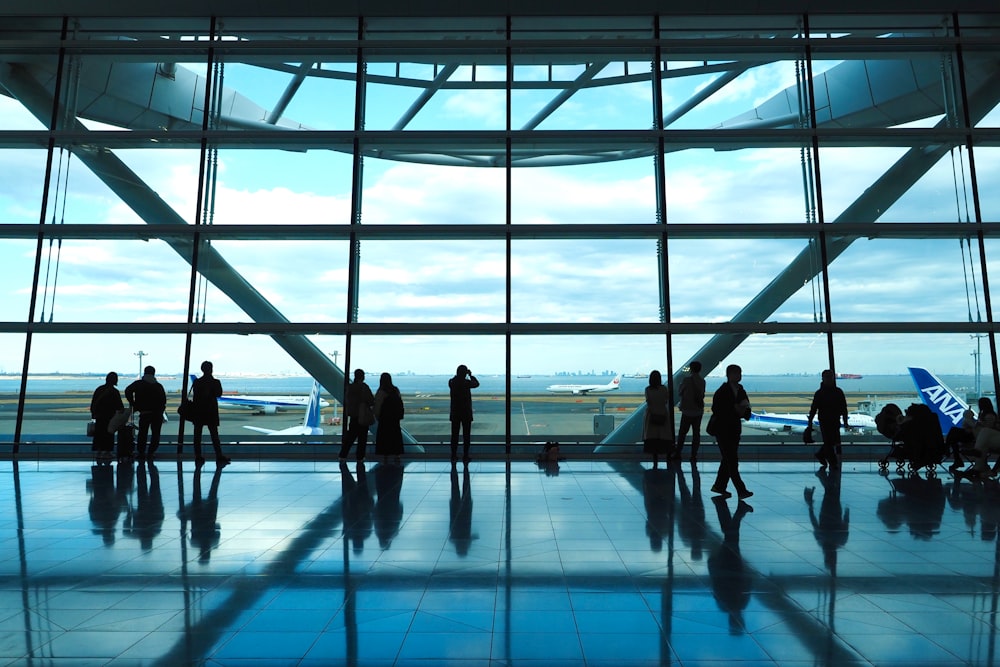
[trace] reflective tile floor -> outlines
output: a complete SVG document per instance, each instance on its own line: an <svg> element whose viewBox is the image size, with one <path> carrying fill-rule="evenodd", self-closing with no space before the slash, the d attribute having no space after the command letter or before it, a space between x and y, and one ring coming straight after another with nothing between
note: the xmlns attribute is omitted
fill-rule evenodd
<svg viewBox="0 0 1000 667"><path fill-rule="evenodd" d="M875 466L854 464L834 478L803 462L743 464L744 478L754 493L750 504L712 499L715 463L654 470L637 462L570 461L548 471L530 463L475 462L452 473L447 462L422 461L399 465L286 462L236 463L220 471L170 463L94 467L85 462L6 462L0 477L0 665L457 665L783 665L989 665L999 661L1000 594L1000 486L957 483L943 471L934 479L879 475Z"/></svg>

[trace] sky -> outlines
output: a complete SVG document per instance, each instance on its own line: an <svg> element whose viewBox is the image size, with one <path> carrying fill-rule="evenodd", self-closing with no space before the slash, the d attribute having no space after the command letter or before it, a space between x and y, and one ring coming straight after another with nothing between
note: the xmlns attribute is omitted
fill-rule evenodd
<svg viewBox="0 0 1000 667"><path fill-rule="evenodd" d="M516 239L512 244L512 317L515 322L658 322L659 296L655 240L624 239L574 240ZM494 323L505 321L505 245L503 239L432 241L363 241L358 322ZM832 315L837 322L965 321L981 307L978 248L963 248L957 240L876 238L856 240L829 268ZM42 283L48 270L50 289L39 296L40 317L57 322L118 321L183 322L187 315L189 265L164 242L71 240L43 247ZM801 222L806 219L801 150L794 148L750 148L728 151L695 148L668 152L665 161L668 223ZM350 157L331 150L300 151L220 150L213 224L293 222L347 224L350 212ZM511 185L514 224L652 223L655 219L654 165L651 157L593 165L515 169ZM668 241L672 321L690 323L728 321L806 247L802 239L709 238ZM362 224L501 224L506 217L503 169L444 167L367 158L362 203ZM347 242L335 241L215 241L214 248L292 322L343 322L346 315ZM628 373L665 365L665 344L660 336L533 336L514 339L512 372L537 373L614 368ZM431 374L464 362L490 372L504 372L503 336L412 336L356 336L353 345L354 365ZM879 335L836 336L839 371L900 374L917 362L947 374L973 371L975 342L967 334ZM184 339L179 336L71 336L36 336L31 372L82 371L132 367L140 348L165 369L179 370ZM968 155L955 150L879 217L881 222L962 220L966 214ZM826 220L833 220L905 151L904 147L821 147L822 198ZM632 84L580 93L540 126L541 130L649 127L647 89ZM760 104L795 81L791 61L750 70L674 125L683 128L709 128ZM115 150L184 219L196 215L197 150ZM77 160L68 160L66 195L54 188L50 218L58 222L141 223L140 219ZM750 373L818 372L828 364L825 337L813 335L752 336L734 355ZM502 126L502 94L497 91L447 91L414 118L413 129L495 129ZM233 372L296 373L297 365L266 336L200 336L193 353ZM0 150L0 170L11 176L0 187L0 211L7 222L36 223L44 152ZM353 84L309 80L285 114L313 128L347 129ZM6 265L0 319L22 322L27 311L35 242L3 239L0 260ZM228 66L226 83L267 108L287 83L287 75L248 66ZM768 319L779 322L813 322L823 310L820 284L807 282ZM375 86L369 97L369 129L389 128L416 93ZM210 285L197 313L210 322L247 322L247 315ZM664 92L668 108L707 83L710 77L670 78ZM0 96L0 129L29 128L34 124L14 100ZM515 126L533 116L550 95L525 91L513 102ZM8 334L0 352L0 370L19 370L24 337ZM690 334L674 338L674 364L694 353L709 337ZM975 155L980 178L997 173L1000 156L988 150ZM344 355L342 338L313 337L322 351ZM985 219L997 219L997 194L983 192ZM980 306L965 303L968 283ZM936 119L914 119L915 126L931 126ZM497 76L483 67L478 77Z"/></svg>

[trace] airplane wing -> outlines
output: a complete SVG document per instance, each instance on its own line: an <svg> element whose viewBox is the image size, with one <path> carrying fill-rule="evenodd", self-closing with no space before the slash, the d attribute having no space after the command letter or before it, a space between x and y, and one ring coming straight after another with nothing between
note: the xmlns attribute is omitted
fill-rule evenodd
<svg viewBox="0 0 1000 667"><path fill-rule="evenodd" d="M273 435L279 432L275 430L260 427L245 425L242 427L256 432L258 432L269 435Z"/></svg>

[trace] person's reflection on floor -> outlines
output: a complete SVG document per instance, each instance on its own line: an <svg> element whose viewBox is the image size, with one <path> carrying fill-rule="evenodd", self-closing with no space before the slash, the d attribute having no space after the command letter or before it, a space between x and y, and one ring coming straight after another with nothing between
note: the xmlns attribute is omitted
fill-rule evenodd
<svg viewBox="0 0 1000 667"><path fill-rule="evenodd" d="M937 478L925 479L917 475L890 479L891 491L888 497L879 501L876 512L890 532L896 532L903 523L907 524L911 537L922 540L929 540L940 531L946 501L944 489L941 479Z"/></svg>
<svg viewBox="0 0 1000 667"><path fill-rule="evenodd" d="M948 506L955 511L961 512L966 527L970 535L974 535L976 530L976 521L979 516L980 508L983 497L983 488L981 484L974 482L963 485L961 477L957 477L945 487Z"/></svg>
<svg viewBox="0 0 1000 667"><path fill-rule="evenodd" d="M402 518L403 510L400 498L403 469L401 465L382 463L375 468L375 481L377 498L374 509L374 529L381 549L387 549L398 532Z"/></svg>
<svg viewBox="0 0 1000 667"><path fill-rule="evenodd" d="M720 609L728 614L730 634L741 634L744 630L742 616L742 611L748 606L751 590L751 573L745 564L740 551L739 538L740 524L746 514L753 511L753 507L742 501L738 502L736 512L731 515L725 499L721 496L716 496L711 499L715 505L721 529L723 533L723 542L713 551L708 560L708 568L714 597Z"/></svg>
<svg viewBox="0 0 1000 667"><path fill-rule="evenodd" d="M449 506L450 514L449 539L454 543L457 555L464 556L468 554L472 542L477 536L472 535L472 517L473 501L471 490L469 466L465 466L463 471L461 491L459 485L457 466L452 464L450 475L451 493Z"/></svg>
<svg viewBox="0 0 1000 667"><path fill-rule="evenodd" d="M351 543L354 553L359 554L363 551L365 540L373 533L373 516L374 498L368 483L366 467L364 463L357 463L356 471L357 475L356 479L351 473L347 463L341 460L340 467L342 486L342 499L341 504L343 515L343 537Z"/></svg>
<svg viewBox="0 0 1000 667"><path fill-rule="evenodd" d="M219 544L221 535L221 527L216 521L218 513L218 494L223 466L216 467L207 498L202 498L201 480L202 466L196 466L193 476L192 500L179 511L178 515L182 520L190 522L190 544L199 550L198 561L206 564L210 558L212 549Z"/></svg>
<svg viewBox="0 0 1000 667"><path fill-rule="evenodd" d="M675 497L674 496L675 479L677 464L668 459L666 469L654 468L645 469L643 477L643 495L646 514L646 533L649 539L651 551L661 552L664 539L669 539L672 529Z"/></svg>
<svg viewBox="0 0 1000 667"><path fill-rule="evenodd" d="M141 548L145 552L151 551L155 537L160 534L164 518L164 510L159 479L159 473L155 465L151 461L147 463L139 463L137 470L138 479L136 505L125 522L123 533L128 536L139 540ZM147 484L147 465L149 478Z"/></svg>
<svg viewBox="0 0 1000 667"><path fill-rule="evenodd" d="M689 546L692 559L699 562L702 558L706 533L705 510L701 490L700 473L696 464L691 463L691 490L688 489L686 479L682 471L678 469L677 480L680 499L680 511L678 521L678 532L682 540Z"/></svg>
<svg viewBox="0 0 1000 667"><path fill-rule="evenodd" d="M980 505L981 537L983 541L991 542L997 539L998 533L1000 530L1000 490L995 483L990 483L982 488L982 501Z"/></svg>
<svg viewBox="0 0 1000 667"><path fill-rule="evenodd" d="M840 497L841 487L841 474L839 467L831 470L822 467L816 474L820 481L824 492L818 519L814 509L814 497L815 487L804 488L804 497L814 532L814 536L824 555L824 565L835 576L837 572L837 551L848 542L849 526L849 508L842 510Z"/></svg>
<svg viewBox="0 0 1000 667"><path fill-rule="evenodd" d="M91 477L87 482L86 487L89 493L89 515L93 525L93 534L102 536L104 545L110 547L115 543L117 521L122 511L125 506L116 492L115 483L115 470L110 464L104 463L91 466Z"/></svg>

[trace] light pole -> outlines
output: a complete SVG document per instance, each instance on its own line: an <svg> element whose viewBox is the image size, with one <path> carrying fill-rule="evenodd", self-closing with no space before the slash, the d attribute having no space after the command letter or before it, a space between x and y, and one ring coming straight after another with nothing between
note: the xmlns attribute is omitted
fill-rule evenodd
<svg viewBox="0 0 1000 667"><path fill-rule="evenodd" d="M148 354L141 350L134 353L134 355L139 357L139 370L138 377L141 378L143 374L143 362L142 364L143 357Z"/></svg>

